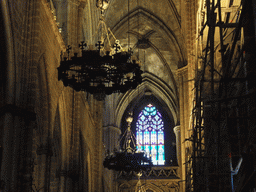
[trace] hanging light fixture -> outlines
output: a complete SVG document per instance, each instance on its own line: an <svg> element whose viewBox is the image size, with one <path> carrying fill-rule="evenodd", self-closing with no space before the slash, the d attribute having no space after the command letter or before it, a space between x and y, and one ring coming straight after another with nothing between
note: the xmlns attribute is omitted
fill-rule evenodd
<svg viewBox="0 0 256 192"><path fill-rule="evenodd" d="M141 173L142 170L146 170L150 169L153 165L152 160L147 157L146 152L141 149L141 147L136 148L136 139L132 131L131 130L131 124L133 120L131 112L126 120L128 124L128 128L127 129L123 135L120 140L120 143L124 142L123 149L119 150L119 152L116 148L113 153L107 153L106 158L105 158L103 163L104 167L109 169L112 170L125 172L129 174L132 171L137 173ZM128 50L132 50L130 48L130 39L129 32L130 28L129 13L129 8L130 4L129 0L128 1ZM142 72L139 68L138 76L139 74L139 78L138 80L140 84L142 81Z"/></svg>
<svg viewBox="0 0 256 192"><path fill-rule="evenodd" d="M103 11L107 6L108 1L100 0L102 1L97 1L97 5L101 10L102 15L101 16L99 25L98 25L101 30L101 36L99 41L95 45L97 49L93 50L91 45L87 50L87 45L83 40L79 45L82 56L80 58L76 52L73 57L69 58L71 47L68 45L67 52L68 57L61 58L61 62L58 68L58 80L63 81L64 86L69 86L78 91L86 91L94 95L97 100L104 100L105 96L114 93L124 93L130 89L135 89L142 81L142 72L140 69L139 62L131 59L132 53L130 50L124 51L121 46L119 40L116 39L110 29L107 29L103 16ZM115 43L112 47L109 38L109 32L115 38ZM104 42L107 42L105 47Z"/></svg>
<svg viewBox="0 0 256 192"><path fill-rule="evenodd" d="M108 8L109 4L109 0L97 0L96 3L97 9L98 7L101 11L101 13L102 15L104 11Z"/></svg>
<svg viewBox="0 0 256 192"><path fill-rule="evenodd" d="M147 158L146 152L140 149L140 148L136 149L136 146L135 137L131 130L131 124L133 120L131 113L130 115L126 120L128 124L128 127L126 131L120 141L121 144L123 138L124 140L124 144L123 149L119 151L116 148L113 153L110 154L108 153L103 163L104 167L110 169L110 170L121 171L128 173L132 171L139 173L143 170L147 170L151 168L153 165L151 159Z"/></svg>

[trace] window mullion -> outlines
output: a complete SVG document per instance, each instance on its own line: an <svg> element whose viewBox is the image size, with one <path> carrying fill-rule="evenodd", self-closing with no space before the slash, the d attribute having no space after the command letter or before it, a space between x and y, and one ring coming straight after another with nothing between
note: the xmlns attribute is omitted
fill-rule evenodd
<svg viewBox="0 0 256 192"><path fill-rule="evenodd" d="M142 148L144 152L145 150L145 146L144 133L145 131L143 129L142 134Z"/></svg>
<svg viewBox="0 0 256 192"><path fill-rule="evenodd" d="M159 149L158 144L158 130L156 130L156 135L157 143L156 141L157 145L156 144L157 152L157 158L159 161L159 152L158 147ZM158 165L158 160L157 163Z"/></svg>
<svg viewBox="0 0 256 192"><path fill-rule="evenodd" d="M142 135L141 141L142 143L142 148L149 153L148 156L150 156L150 154L155 165L162 165L164 158L165 153L161 150L165 149L164 144L164 132L162 122L162 116L152 104L149 104L142 110L139 116L138 121L138 130ZM161 163L160 163L159 159L161 155ZM161 139L161 144L159 140L159 139ZM160 155L160 152L164 154ZM147 145L146 143L147 140Z"/></svg>
<svg viewBox="0 0 256 192"><path fill-rule="evenodd" d="M149 148L150 154L149 154L152 158L152 154L151 141L151 131L149 131Z"/></svg>

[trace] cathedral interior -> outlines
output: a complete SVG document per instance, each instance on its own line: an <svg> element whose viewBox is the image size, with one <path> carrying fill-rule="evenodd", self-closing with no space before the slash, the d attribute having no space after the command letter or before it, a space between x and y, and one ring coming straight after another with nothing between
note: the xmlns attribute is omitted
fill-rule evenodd
<svg viewBox="0 0 256 192"><path fill-rule="evenodd" d="M0 0L0 7L0 168L0 192L240 192L256 192L256 100L256 10L256 0L15 0ZM150 159L151 165L147 168L134 171L132 166L127 168L126 159L118 159L107 164L108 160L123 151L131 155L144 154L143 158ZM97 68L103 57L105 62ZM102 83L111 79L114 83ZM142 163L142 167L149 164ZM120 61L125 58L125 63Z"/></svg>

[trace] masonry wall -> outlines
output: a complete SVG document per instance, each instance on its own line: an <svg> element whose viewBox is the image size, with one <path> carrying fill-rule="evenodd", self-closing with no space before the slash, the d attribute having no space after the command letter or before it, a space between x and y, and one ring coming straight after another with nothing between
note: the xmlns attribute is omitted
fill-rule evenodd
<svg viewBox="0 0 256 192"><path fill-rule="evenodd" d="M6 93L0 96L5 99L0 106L3 111L0 121L1 131L1 148L3 152L2 158L1 177L4 191L98 191L102 191L102 146L102 103L95 100L84 92L76 92L68 87L64 87L62 82L58 80L57 71L60 61L60 55L66 51L66 45L60 32L49 2L45 0L31 0L27 1L21 0L1 1L1 9L8 12L8 18L4 17L3 28L7 32L9 28L12 36L6 40L6 48L9 52L6 60L1 57L1 69L7 71L4 79L10 86L2 83L1 88ZM68 23L72 30L67 34L71 36L81 30L78 19L78 14L70 14L83 8L84 1L67 1L71 8ZM78 39L71 39L73 45L77 44ZM1 39L5 39L3 34Z"/></svg>

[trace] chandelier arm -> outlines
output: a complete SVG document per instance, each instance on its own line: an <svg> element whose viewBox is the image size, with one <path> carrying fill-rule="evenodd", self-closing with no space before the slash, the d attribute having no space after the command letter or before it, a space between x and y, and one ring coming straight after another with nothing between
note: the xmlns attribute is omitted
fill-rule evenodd
<svg viewBox="0 0 256 192"><path fill-rule="evenodd" d="M134 146L136 146L136 138L134 134L132 132L131 136L132 140Z"/></svg>
<svg viewBox="0 0 256 192"><path fill-rule="evenodd" d="M110 32L113 37L115 41L117 40L110 28L108 26L108 31Z"/></svg>
<svg viewBox="0 0 256 192"><path fill-rule="evenodd" d="M117 39L109 27L108 29L109 31L113 37L116 42L117 40ZM122 51L122 49L121 45L119 45L121 49Z"/></svg>
<svg viewBox="0 0 256 192"><path fill-rule="evenodd" d="M134 150L136 151L136 146L134 140L135 139L131 139L132 143L135 148Z"/></svg>
<svg viewBox="0 0 256 192"><path fill-rule="evenodd" d="M107 38L109 46L110 48L111 46L111 45L110 41L107 27L104 21L104 26L106 34L107 34Z"/></svg>
<svg viewBox="0 0 256 192"><path fill-rule="evenodd" d="M126 150L128 147L128 143L129 139L127 138L126 137L123 145L123 148Z"/></svg>
<svg viewBox="0 0 256 192"><path fill-rule="evenodd" d="M100 20L101 26L101 40L103 44L104 42L104 30L105 28L104 27L105 23L103 19L103 16ZM103 48L104 48L104 47L103 46Z"/></svg>
<svg viewBox="0 0 256 192"><path fill-rule="evenodd" d="M128 137L125 137L124 144L123 145L123 149L126 150L128 149L128 145L130 140Z"/></svg>
<svg viewBox="0 0 256 192"><path fill-rule="evenodd" d="M118 142L122 142L121 141L127 132L127 129L119 140Z"/></svg>

